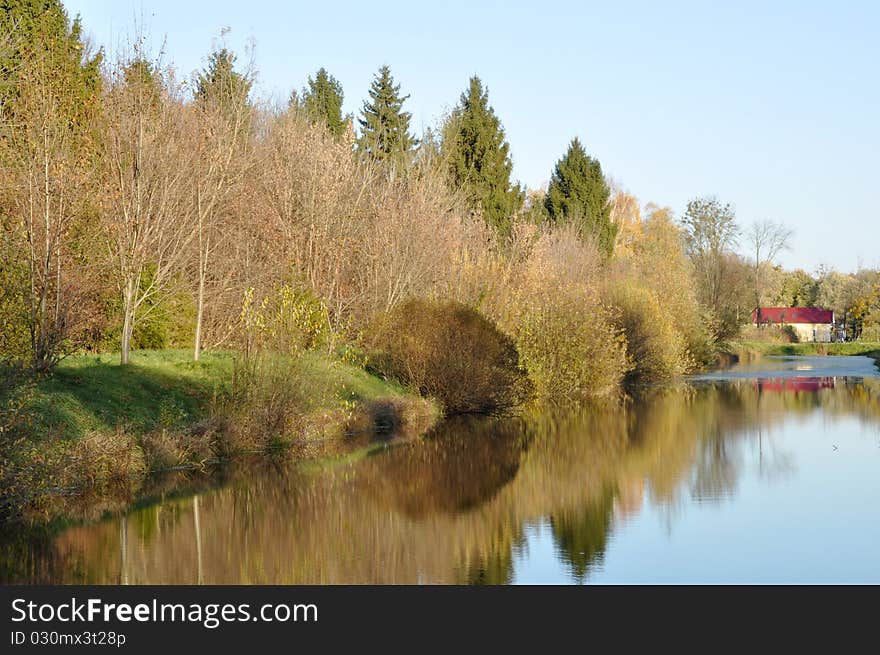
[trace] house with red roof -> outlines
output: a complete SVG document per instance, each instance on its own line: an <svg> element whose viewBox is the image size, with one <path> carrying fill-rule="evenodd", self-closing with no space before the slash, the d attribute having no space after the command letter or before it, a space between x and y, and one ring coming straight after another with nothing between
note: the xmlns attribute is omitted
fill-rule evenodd
<svg viewBox="0 0 880 655"><path fill-rule="evenodd" d="M770 325L790 326L798 336L799 341L826 342L832 342L834 321L834 312L830 310L814 307L762 307L752 311L752 323L759 326Z"/></svg>

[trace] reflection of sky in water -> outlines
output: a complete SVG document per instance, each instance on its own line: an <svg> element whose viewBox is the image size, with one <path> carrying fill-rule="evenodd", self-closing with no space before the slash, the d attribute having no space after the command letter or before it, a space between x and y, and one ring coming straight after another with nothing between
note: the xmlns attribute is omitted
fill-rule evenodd
<svg viewBox="0 0 880 655"><path fill-rule="evenodd" d="M734 491L721 498L697 499L688 479L682 481L683 494L673 510L646 497L641 509L624 520L615 520L601 564L591 569L585 582L592 583L880 583L880 428L867 426L855 418L829 418L818 412L806 419L794 418L772 428L760 437L735 443L742 466ZM554 584L572 582L571 570L560 558L551 533L545 524L528 528L523 554L515 559L514 582Z"/></svg>
<svg viewBox="0 0 880 655"><path fill-rule="evenodd" d="M712 380L712 381L779 376L797 376L809 371L821 371L822 375L831 376L864 377L879 377L880 373L872 358L862 356L770 356L748 361L743 361L718 371L691 376L694 381Z"/></svg>

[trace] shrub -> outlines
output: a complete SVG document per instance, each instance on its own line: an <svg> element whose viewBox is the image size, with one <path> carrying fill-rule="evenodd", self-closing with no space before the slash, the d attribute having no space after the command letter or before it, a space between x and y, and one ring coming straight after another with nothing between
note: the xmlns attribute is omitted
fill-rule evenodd
<svg viewBox="0 0 880 655"><path fill-rule="evenodd" d="M394 378L418 390L420 394L436 398L448 414L473 413L491 413L507 410L526 399L529 389L528 381L519 366L519 358L513 341L497 329L494 323L473 309L454 301L408 300L382 316L368 329L365 339L370 351L369 367L381 375Z"/></svg>
<svg viewBox="0 0 880 655"><path fill-rule="evenodd" d="M520 356L539 397L556 401L604 395L617 389L628 367L624 338L612 322L610 313L595 297L586 292L578 293L562 288L556 293L548 293L540 299L534 295L523 301L513 327Z"/></svg>
<svg viewBox="0 0 880 655"><path fill-rule="evenodd" d="M752 325L741 328L739 336L739 340L744 341L780 344L795 343L799 341L797 334L792 326L788 325L783 326L773 325L762 326L760 327Z"/></svg>
<svg viewBox="0 0 880 655"><path fill-rule="evenodd" d="M880 325L872 325L863 327L858 340L864 342L880 342Z"/></svg>
<svg viewBox="0 0 880 655"><path fill-rule="evenodd" d="M684 338L676 328L668 310L662 307L655 293L650 290L631 281L622 281L611 285L606 294L608 300L616 309L614 322L626 339L626 349L632 367L627 373L624 380L627 385L665 380L681 374L687 369L687 356Z"/></svg>
<svg viewBox="0 0 880 655"><path fill-rule="evenodd" d="M612 322L610 310L603 304L594 284L601 271L601 257L591 245L583 243L571 226L547 231L523 244L525 252L514 262L515 269L506 285L506 293L497 294L492 305L502 328L514 337L521 361L541 398L553 400L568 400L606 394L617 388L628 366L624 343L619 331Z"/></svg>
<svg viewBox="0 0 880 655"><path fill-rule="evenodd" d="M263 356L258 356L250 359L237 360L230 389L216 397L211 408L211 428L214 433L212 442L215 454L222 458L237 453L271 451L283 446L302 435L305 412L305 394L298 375L291 369L292 363L288 360Z"/></svg>
<svg viewBox="0 0 880 655"><path fill-rule="evenodd" d="M267 349L286 354L295 355L304 351L332 347L335 343L337 336L331 328L326 307L305 285L294 285L282 284L256 302L252 288L246 292L240 319L247 335L250 348Z"/></svg>
<svg viewBox="0 0 880 655"><path fill-rule="evenodd" d="M56 473L55 479L60 479L62 488L87 489L91 491L106 491L114 487L128 488L139 482L146 470L143 453L133 440L120 429L115 432L95 432L73 443L67 452L62 469Z"/></svg>

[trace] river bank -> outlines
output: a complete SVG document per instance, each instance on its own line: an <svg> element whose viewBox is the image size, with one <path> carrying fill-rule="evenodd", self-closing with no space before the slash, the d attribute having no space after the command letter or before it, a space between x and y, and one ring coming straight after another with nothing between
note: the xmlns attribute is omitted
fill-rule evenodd
<svg viewBox="0 0 880 655"><path fill-rule="evenodd" d="M352 447L350 442L388 434L419 435L432 426L442 414L437 404L339 360L313 353L244 363L229 353L206 353L196 362L183 350L135 351L130 365L120 367L114 354L72 356L61 363L51 377L8 384L0 395L0 488L3 519L45 522L60 516L93 518L105 511L122 509L138 499L149 477L161 472L199 471L244 454L309 457L335 454Z"/></svg>
<svg viewBox="0 0 880 655"><path fill-rule="evenodd" d="M870 357L880 366L880 342L845 342L823 343L810 342L796 343L782 343L751 341L736 341L728 344L721 351L719 355L719 363L723 366L742 359L757 358L764 356L855 356L859 355Z"/></svg>
<svg viewBox="0 0 880 655"><path fill-rule="evenodd" d="M808 362L790 358L756 360L748 377L734 372L694 384L667 385L629 400L611 399L582 405L526 408L513 417L465 416L442 421L426 439L413 439L365 456L279 464L268 457L238 458L210 477L191 475L192 487L182 493L164 493L170 482L154 479L154 495L126 512L45 534L16 534L0 546L0 584L303 584L710 583L831 583L875 581L878 572L876 508L880 493L876 472L880 457L880 375L838 376L840 363L829 357L810 357Z"/></svg>

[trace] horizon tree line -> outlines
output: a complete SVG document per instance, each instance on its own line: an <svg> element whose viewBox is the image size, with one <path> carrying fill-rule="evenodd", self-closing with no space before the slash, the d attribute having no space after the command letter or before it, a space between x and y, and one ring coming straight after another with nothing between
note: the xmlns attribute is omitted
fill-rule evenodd
<svg viewBox="0 0 880 655"><path fill-rule="evenodd" d="M190 80L181 80L135 43L126 57L112 65L84 42L79 19L69 20L60 1L10 0L0 13L0 103L2 164L0 302L0 352L27 352L28 367L36 371L51 369L66 352L111 333L126 364L135 334L144 334L155 317L172 310L190 316L194 360L198 360L208 330L215 345L230 337L214 325L211 314L238 312L228 290L256 287L267 234L298 234L297 250L289 253L312 288L321 288L333 314L325 319L336 329L351 304L365 301L361 289L388 275L391 281L378 306L390 307L404 296L406 287L439 275L424 268L423 279L405 270L426 256L391 227L396 211L447 213L459 201L484 223L502 250L515 248L521 223L568 230L609 260L641 224L639 201L608 181L599 162L576 136L553 168L546 193L530 194L512 178L513 163L507 136L482 80L474 75L440 127L417 138L411 131L407 99L387 65L378 68L357 118L343 114L343 87L324 67L308 78L301 92L292 94L286 113L266 113L252 101L253 65L240 69L233 51L217 46ZM678 224L712 337L720 340L734 333L748 305L755 306L780 285L773 261L790 240L790 232L775 222L758 223L748 234L754 258L750 266L735 251L741 233L732 206L707 196L691 201ZM875 287L841 282L829 274L823 288L840 287L832 301L859 317L873 316ZM319 259L317 244L331 228L368 262L364 271L342 272L335 256ZM455 197L431 196L431 207L413 207L417 199L401 196L409 186L429 185L434 176L444 181ZM358 222L368 210L386 216L385 242L369 242ZM305 139L318 140L326 172L316 178L292 152L317 152ZM803 283L790 295L794 303L823 296ZM119 312L119 333L101 328L102 317ZM310 304L310 300L293 292L278 302ZM310 175L321 183L299 189L296 185ZM247 213L260 202L269 203L262 216ZM331 200L346 211L334 215L326 205ZM398 253L398 261L388 261L384 249ZM305 135L298 122L318 128ZM291 290L300 282L283 273Z"/></svg>

